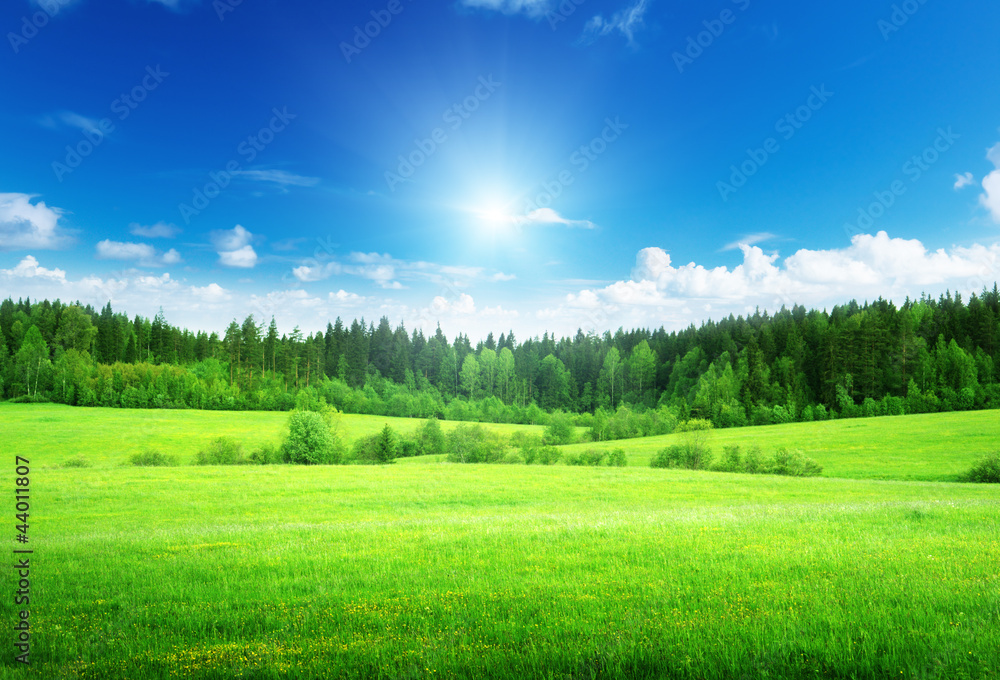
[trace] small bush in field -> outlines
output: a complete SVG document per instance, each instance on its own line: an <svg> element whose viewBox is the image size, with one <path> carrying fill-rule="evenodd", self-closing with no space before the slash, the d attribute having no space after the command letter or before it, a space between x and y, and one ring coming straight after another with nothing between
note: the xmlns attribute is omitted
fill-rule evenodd
<svg viewBox="0 0 1000 680"><path fill-rule="evenodd" d="M789 451L783 447L777 450L766 471L771 474L802 477L819 475L823 469L815 461L803 455L801 451Z"/></svg>
<svg viewBox="0 0 1000 680"><path fill-rule="evenodd" d="M612 450L608 456L608 465L612 467L627 467L627 457L623 448L617 448Z"/></svg>
<svg viewBox="0 0 1000 680"><path fill-rule="evenodd" d="M207 448L197 452L195 459L195 465L238 465L247 463L241 444L234 440L224 437L218 437Z"/></svg>
<svg viewBox="0 0 1000 680"><path fill-rule="evenodd" d="M279 449L274 445L269 443L263 445L251 452L246 461L248 464L261 465L266 465L281 463L281 454Z"/></svg>
<svg viewBox="0 0 1000 680"><path fill-rule="evenodd" d="M84 456L80 455L66 460L62 465L63 468L87 468L91 467L91 464Z"/></svg>
<svg viewBox="0 0 1000 680"><path fill-rule="evenodd" d="M580 454L581 465L589 466L599 466L606 457L606 452L592 449L589 449Z"/></svg>
<svg viewBox="0 0 1000 680"><path fill-rule="evenodd" d="M131 465L145 467L174 466L178 465L176 456L168 456L158 451L151 449L147 449L141 453L133 454L130 458Z"/></svg>
<svg viewBox="0 0 1000 680"><path fill-rule="evenodd" d="M650 466L656 468L681 468L695 470L709 469L712 462L712 451L701 441L693 439L679 445L675 445L662 449L651 459Z"/></svg>
<svg viewBox="0 0 1000 680"><path fill-rule="evenodd" d="M538 463L545 465L552 465L558 462L562 456L561 452L558 448L551 446L546 446L539 449L538 450L536 459Z"/></svg>
<svg viewBox="0 0 1000 680"><path fill-rule="evenodd" d="M580 466L585 464L580 455L574 453L570 453L562 457L564 464L568 466Z"/></svg>
<svg viewBox="0 0 1000 680"><path fill-rule="evenodd" d="M965 476L964 481L975 483L1000 483L1000 450L987 455L979 460L970 470Z"/></svg>
<svg viewBox="0 0 1000 680"><path fill-rule="evenodd" d="M515 452L508 452L504 457L501 462L504 464L524 464L525 460L519 453Z"/></svg>

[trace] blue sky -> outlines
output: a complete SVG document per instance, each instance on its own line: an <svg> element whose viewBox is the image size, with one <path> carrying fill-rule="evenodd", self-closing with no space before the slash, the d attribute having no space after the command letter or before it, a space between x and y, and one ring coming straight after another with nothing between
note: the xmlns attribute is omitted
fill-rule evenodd
<svg viewBox="0 0 1000 680"><path fill-rule="evenodd" d="M171 323L216 330L247 314L316 331L336 316L378 318L478 337L512 328L518 336L640 326L680 328L707 318L796 303L822 307L848 300L978 290L1000 277L1000 5L919 0L825 4L728 0L697 4L649 0L380 0L358 3L252 0L11 0L0 9L0 83L0 295L71 299L152 316L161 305Z"/></svg>

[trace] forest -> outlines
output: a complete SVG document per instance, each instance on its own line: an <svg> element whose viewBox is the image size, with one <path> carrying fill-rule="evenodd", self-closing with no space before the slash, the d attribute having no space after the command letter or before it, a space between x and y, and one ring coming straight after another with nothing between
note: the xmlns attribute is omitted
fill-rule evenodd
<svg viewBox="0 0 1000 680"><path fill-rule="evenodd" d="M549 334L519 341L511 331L473 342L461 332L450 341L439 326L431 336L388 320L328 321L325 332L303 333L298 327L280 333L275 320L234 319L223 334L172 326L161 312L151 319L74 303L5 299L0 305L0 398L18 401L48 401L80 406L244 410L285 410L324 403L348 413L492 422L547 424L553 412L571 413L576 424L591 427L596 440L667 433L680 422L695 418L709 421L717 428L868 416L1000 408L1000 293L995 285L966 300L949 293L896 305L881 299L861 305L854 301L823 311L799 307L711 321L679 331L636 329L559 338Z"/></svg>

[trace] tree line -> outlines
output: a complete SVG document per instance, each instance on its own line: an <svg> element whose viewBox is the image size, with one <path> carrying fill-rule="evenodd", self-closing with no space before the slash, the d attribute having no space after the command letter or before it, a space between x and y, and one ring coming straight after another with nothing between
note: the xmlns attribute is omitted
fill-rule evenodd
<svg viewBox="0 0 1000 680"><path fill-rule="evenodd" d="M801 307L729 317L676 331L637 329L557 338L549 333L519 341L512 331L473 342L461 332L450 341L439 326L432 335L391 324L390 319L327 322L326 330L305 334L297 327L282 334L273 320L234 319L222 335L172 326L161 311L152 319L74 303L6 299L0 305L0 398L108 407L291 410L300 399L324 401L344 412L502 422L545 423L554 411L581 414L575 422L595 428L596 439L644 435L643 428L669 428L671 423L699 417L721 427L846 417L1000 407L1000 293L996 285L964 301L960 295L923 296L897 306L883 299L861 305L855 301L823 311Z"/></svg>

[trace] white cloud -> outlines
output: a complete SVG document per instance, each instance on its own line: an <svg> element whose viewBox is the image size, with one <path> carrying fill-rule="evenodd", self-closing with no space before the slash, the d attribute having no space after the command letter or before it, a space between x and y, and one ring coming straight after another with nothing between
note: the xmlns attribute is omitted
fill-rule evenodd
<svg viewBox="0 0 1000 680"><path fill-rule="evenodd" d="M539 319L569 322L575 318L599 331L623 325L679 328L702 319L692 318L691 308L711 310L714 317L751 312L756 307L773 310L798 304L815 308L844 303L852 299L863 301L882 297L898 301L946 289L966 293L977 292L1000 277L1000 244L940 249L930 253L920 241L891 238L883 231L875 235L857 234L847 248L826 250L801 249L780 262L778 254L767 255L759 247L742 244L743 262L731 270L725 267L709 268L693 263L675 267L669 254L660 248L646 248L638 253L631 278L599 288L568 294L561 305L540 311Z"/></svg>
<svg viewBox="0 0 1000 680"><path fill-rule="evenodd" d="M984 178L982 184L984 191L980 196L980 203L989 211L996 222L1000 223L1000 142L988 151L987 157L994 165L996 169Z"/></svg>
<svg viewBox="0 0 1000 680"><path fill-rule="evenodd" d="M956 174L954 188L956 191L968 186L974 185L975 181L973 173L969 172L962 174Z"/></svg>
<svg viewBox="0 0 1000 680"><path fill-rule="evenodd" d="M767 232L762 232L747 235L725 245L721 250L726 251L739 249L743 245L754 245L777 238L777 235Z"/></svg>
<svg viewBox="0 0 1000 680"><path fill-rule="evenodd" d="M180 254L175 249L171 249L165 253L161 253L151 246L143 243L121 242L112 241L106 239L96 244L96 255L98 259L104 259L134 261L144 266L161 266L181 263Z"/></svg>
<svg viewBox="0 0 1000 680"><path fill-rule="evenodd" d="M0 270L0 276L8 280L19 279L32 279L34 278L65 282L66 278L65 270L55 269L50 270L40 266L37 260L34 256L28 255L19 262L13 269L7 270Z"/></svg>
<svg viewBox="0 0 1000 680"><path fill-rule="evenodd" d="M214 303L229 302L232 298L232 294L227 290L215 283L212 283L204 287L199 287L191 286L189 290L197 299L210 304Z"/></svg>
<svg viewBox="0 0 1000 680"><path fill-rule="evenodd" d="M257 264L258 257L252 246L247 245L235 250L229 251L221 251L218 253L219 257L219 262L224 266L238 268L252 268Z"/></svg>
<svg viewBox="0 0 1000 680"><path fill-rule="evenodd" d="M482 280L495 282L513 280L515 276L499 272L487 274L482 267L446 265L428 262L397 259L387 253L369 252L352 252L346 258L349 264L333 261L322 263L314 259L308 259L291 270L296 279L303 282L315 282L339 275L354 276L365 279L386 290L402 290L408 288L400 280L428 282L445 287L461 286L473 281Z"/></svg>
<svg viewBox="0 0 1000 680"><path fill-rule="evenodd" d="M252 181L268 182L277 184L283 188L290 186L310 187L315 186L320 182L320 178L299 175L282 170L243 170L235 173Z"/></svg>
<svg viewBox="0 0 1000 680"><path fill-rule="evenodd" d="M173 238L181 232L181 229L172 223L166 223L161 221L148 226L137 223L131 223L128 230L134 235L146 238Z"/></svg>
<svg viewBox="0 0 1000 680"><path fill-rule="evenodd" d="M250 232L240 225L236 225L232 230L211 231L210 238L219 256L219 261L223 266L239 268L251 268L256 265L258 257L251 244L253 236Z"/></svg>
<svg viewBox="0 0 1000 680"><path fill-rule="evenodd" d="M648 0L637 0L634 4L615 13L610 20L604 19L602 14L595 15L585 24L583 32L580 38L580 43L589 44L594 42L600 37L614 33L618 33L625 37L629 45L635 46L634 34L644 26L644 16L649 3Z"/></svg>
<svg viewBox="0 0 1000 680"><path fill-rule="evenodd" d="M516 223L523 224L561 224L573 228L594 229L597 225L588 220L574 220L563 217L556 211L550 208L540 208L529 212L526 216L513 218Z"/></svg>
<svg viewBox="0 0 1000 680"><path fill-rule="evenodd" d="M450 300L442 296L438 296L434 297L430 306L431 312L436 315L447 314L470 315L476 313L476 308L473 297L465 293L461 293L457 298Z"/></svg>
<svg viewBox="0 0 1000 680"><path fill-rule="evenodd" d="M513 14L522 13L533 18L544 16L555 3L554 0L461 0L461 4L467 7L497 11L506 14Z"/></svg>
<svg viewBox="0 0 1000 680"><path fill-rule="evenodd" d="M21 193L0 193L0 250L37 249L57 249L69 245L71 241L59 224L63 211L57 208L50 208L42 200L32 205L31 200L37 196Z"/></svg>
<svg viewBox="0 0 1000 680"><path fill-rule="evenodd" d="M506 274L502 272L497 272L489 277L488 280L492 282L505 282L515 280L518 276L511 274Z"/></svg>

